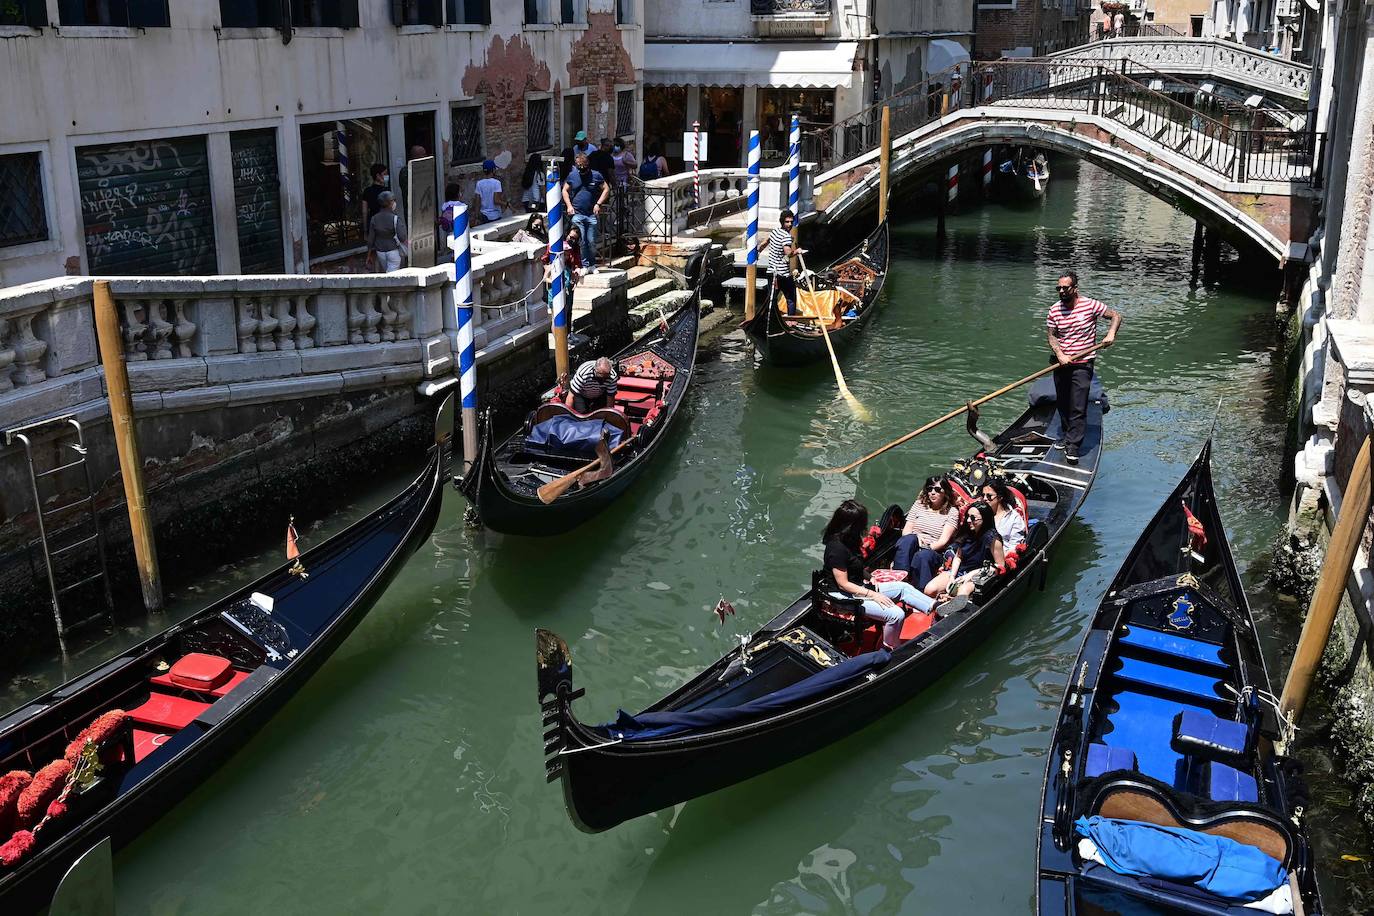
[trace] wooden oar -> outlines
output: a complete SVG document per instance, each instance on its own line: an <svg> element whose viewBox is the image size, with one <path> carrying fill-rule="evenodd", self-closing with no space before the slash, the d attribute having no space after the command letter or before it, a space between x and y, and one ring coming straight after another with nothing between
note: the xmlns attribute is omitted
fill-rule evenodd
<svg viewBox="0 0 1374 916"><path fill-rule="evenodd" d="M798 471L797 473L839 474L848 472L877 456L910 440L968 411L970 407L975 408L993 399L1054 371L1059 366L1056 362L1036 372L954 410L848 464L841 467ZM1104 348L1105 344L1099 344L1079 355L1079 359Z"/></svg>
<svg viewBox="0 0 1374 916"><path fill-rule="evenodd" d="M585 474L593 470L602 464L602 458L598 458L568 474L554 480L538 488L537 493L538 498L546 505L550 504L563 495ZM635 437L628 434L625 439L609 452L612 456L628 445Z"/></svg>
<svg viewBox="0 0 1374 916"><path fill-rule="evenodd" d="M850 390L843 375L826 327L827 322L818 314L817 319L825 344L830 357L840 393L860 420L867 421L871 420L871 415L862 404ZM797 254L798 262L807 278L809 289L813 297L813 308L815 303L816 293L814 282L814 275L808 271L803 257L799 250Z"/></svg>

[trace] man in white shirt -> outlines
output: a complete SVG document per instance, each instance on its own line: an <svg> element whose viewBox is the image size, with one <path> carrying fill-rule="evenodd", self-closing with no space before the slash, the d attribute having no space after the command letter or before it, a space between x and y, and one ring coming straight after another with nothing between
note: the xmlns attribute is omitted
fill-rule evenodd
<svg viewBox="0 0 1374 916"><path fill-rule="evenodd" d="M476 182L475 189L478 199L478 209L485 221L491 221L501 218L507 205L501 181L495 177L496 163L488 158L482 165L484 176Z"/></svg>

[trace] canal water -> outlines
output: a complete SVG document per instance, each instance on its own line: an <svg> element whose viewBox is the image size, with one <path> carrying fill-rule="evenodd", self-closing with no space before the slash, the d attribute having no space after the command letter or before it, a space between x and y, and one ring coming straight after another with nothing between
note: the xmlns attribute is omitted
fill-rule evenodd
<svg viewBox="0 0 1374 916"><path fill-rule="evenodd" d="M1266 554L1282 527L1283 384L1273 368L1275 270L1226 248L1220 268L1192 282L1190 219L1088 164L1061 162L1042 205L985 205L949 216L947 243L937 245L934 219L914 217L895 226L892 270L881 311L843 361L850 386L874 417L861 423L837 396L829 369L759 370L738 331L707 346L679 428L652 468L619 505L566 537L524 541L464 528L462 499L450 492L437 531L340 651L275 719L178 808L115 859L120 914L341 913L661 914L1026 913L1031 909L1039 792L1053 717L1086 621L1135 537L1193 458L1216 417L1216 473L1229 533L1254 595L1261 631L1291 640L1291 608L1278 611L1262 590ZM788 472L841 463L1044 364L1043 314L1061 270L1079 271L1083 290L1125 313L1119 344L1100 363L1112 399L1100 476L1080 515L1062 540L1044 592L1032 595L1007 625L934 687L857 735L762 777L594 836L577 832L564 813L559 787L545 784L534 676L534 627L552 628L571 644L584 721L639 709L686 679L808 586L826 517L843 498L908 505L920 480L973 448L960 424L949 424L842 477L817 478ZM1359 830L1337 820L1317 837L1329 893L1346 902L1341 855L1368 856ZM985 407L983 428L996 432L1023 408L1020 392ZM740 613L721 626L709 609L724 596Z"/></svg>

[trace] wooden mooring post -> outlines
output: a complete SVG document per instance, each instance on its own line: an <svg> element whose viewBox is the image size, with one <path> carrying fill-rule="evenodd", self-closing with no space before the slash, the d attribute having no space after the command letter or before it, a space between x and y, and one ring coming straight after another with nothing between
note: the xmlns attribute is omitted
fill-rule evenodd
<svg viewBox="0 0 1374 916"><path fill-rule="evenodd" d="M106 381L113 433L115 439L128 510L135 556L145 608L150 611L160 611L163 606L163 594L152 523L149 513L122 338L109 281L98 280L93 283L93 299L99 348Z"/></svg>
<svg viewBox="0 0 1374 916"><path fill-rule="evenodd" d="M1346 486L1338 516L1280 700L1280 710L1295 722L1301 717L1315 675L1328 642L1337 610L1341 601L1371 508L1371 438L1366 437L1357 455Z"/></svg>
<svg viewBox="0 0 1374 916"><path fill-rule="evenodd" d="M878 207L878 219L880 223L887 218L890 176L891 138L890 105L883 105L881 117L880 142L880 183Z"/></svg>

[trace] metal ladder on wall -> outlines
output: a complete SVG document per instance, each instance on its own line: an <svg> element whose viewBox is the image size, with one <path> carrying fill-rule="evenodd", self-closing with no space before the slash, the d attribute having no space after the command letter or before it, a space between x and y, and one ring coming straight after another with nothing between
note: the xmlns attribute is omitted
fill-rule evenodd
<svg viewBox="0 0 1374 916"><path fill-rule="evenodd" d="M29 473L39 535L51 597L51 603L60 646L65 654L65 638L72 630L101 616L96 613L68 623L64 621L61 602L62 596L97 580L101 580L107 616L113 620L114 605L109 581L105 540L95 504L95 493L82 426L74 416L66 415L6 430L4 434L6 445L22 444ZM86 494L54 508L45 509L41 483L63 473L79 470ZM59 578L76 570L63 563L68 557L80 557L79 550L93 542L97 549L98 571L59 586ZM78 523L60 534L50 535L47 520L75 508L83 509ZM34 444L50 445L56 448L60 457L55 466L40 470L35 462Z"/></svg>

